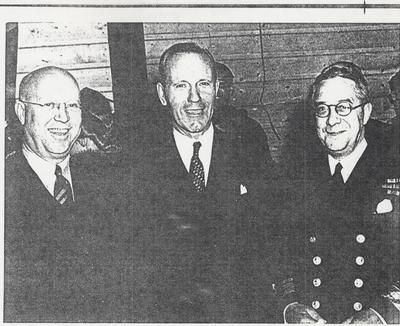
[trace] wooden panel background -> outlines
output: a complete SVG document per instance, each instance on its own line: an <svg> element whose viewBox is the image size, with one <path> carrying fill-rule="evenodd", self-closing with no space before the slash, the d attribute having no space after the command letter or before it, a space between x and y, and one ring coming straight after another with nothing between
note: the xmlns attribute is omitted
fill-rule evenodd
<svg viewBox="0 0 400 326"><path fill-rule="evenodd" d="M146 56L149 86L154 88L154 83L157 78L157 67L160 54L173 43L194 41L209 49L217 59L229 65L235 74L235 85L234 104L248 110L250 116L259 121L268 135L273 157L279 162L281 148L288 130L288 120L303 99L316 75L326 66L338 60L351 60L362 67L370 83L374 107L373 117L385 121L395 114L387 98L389 78L399 66L400 24L201 24L176 23L172 24L145 24L144 26ZM22 77L33 69L48 65L56 65L69 70L77 79L81 87L90 87L99 91L112 101L113 97L107 29L107 23L64 24L60 23L20 23L18 41L17 88ZM278 133L280 139L274 134L272 124Z"/></svg>
<svg viewBox="0 0 400 326"><path fill-rule="evenodd" d="M79 23L81 24L47 23L43 22L41 23L19 23L18 28L17 86L17 95L18 93L18 86L21 80L26 74L35 69L45 66L52 65L67 69L77 80L81 88L89 87L100 92L109 99L113 100L112 84L107 29L107 23Z"/></svg>
<svg viewBox="0 0 400 326"><path fill-rule="evenodd" d="M324 67L338 60L349 60L359 65L363 70L370 84L374 107L373 117L385 121L395 115L388 100L388 80L399 66L400 24L185 24L175 24L144 24L146 52L149 82L152 86L157 78L157 67L160 54L173 43L193 41L209 49L218 61L226 63L235 74L235 91L234 102L236 106L246 108L251 116L261 123L268 135L273 158L280 161L280 151L288 131L288 119L305 96L312 81ZM263 68L262 51L265 70L265 82L263 86ZM270 121L280 136L280 141L273 131Z"/></svg>

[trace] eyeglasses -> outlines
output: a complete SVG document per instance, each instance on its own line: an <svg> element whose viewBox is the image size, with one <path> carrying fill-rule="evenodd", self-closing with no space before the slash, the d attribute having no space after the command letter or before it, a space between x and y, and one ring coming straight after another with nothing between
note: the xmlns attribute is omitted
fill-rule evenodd
<svg viewBox="0 0 400 326"><path fill-rule="evenodd" d="M20 100L22 102L26 104L37 105L43 107L44 109L53 110L57 108L58 109L63 105L66 109L71 110L79 110L80 108L80 103L57 103L51 102L42 104L28 101Z"/></svg>
<svg viewBox="0 0 400 326"><path fill-rule="evenodd" d="M315 107L315 114L317 117L324 118L329 116L331 109L333 106L335 110L338 115L343 117L349 115L351 111L363 106L368 103L363 103L353 107L349 102L342 102L335 105L320 104Z"/></svg>

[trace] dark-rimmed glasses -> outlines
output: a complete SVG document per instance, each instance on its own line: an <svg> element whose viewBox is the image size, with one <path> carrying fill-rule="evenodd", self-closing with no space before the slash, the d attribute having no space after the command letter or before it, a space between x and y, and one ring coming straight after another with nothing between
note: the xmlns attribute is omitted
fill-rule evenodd
<svg viewBox="0 0 400 326"><path fill-rule="evenodd" d="M315 108L315 114L317 117L324 118L329 116L331 109L333 106L335 110L338 115L344 117L350 114L351 111L363 106L368 103L362 103L356 106L352 106L349 102L342 102L334 105L320 104L318 104Z"/></svg>
<svg viewBox="0 0 400 326"><path fill-rule="evenodd" d="M66 109L71 110L79 110L80 108L80 103L53 103L55 102L44 103L44 104L27 101L19 99L19 101L20 101L26 104L37 105L49 110L55 110L56 108L58 109L63 105Z"/></svg>

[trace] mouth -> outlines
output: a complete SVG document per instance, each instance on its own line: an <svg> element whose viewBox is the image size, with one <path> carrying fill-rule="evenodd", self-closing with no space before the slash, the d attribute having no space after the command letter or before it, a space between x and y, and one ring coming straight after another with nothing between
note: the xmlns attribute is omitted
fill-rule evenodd
<svg viewBox="0 0 400 326"><path fill-rule="evenodd" d="M345 132L346 131L333 131L335 132L331 131L327 131L327 133L329 136L333 136L334 137L339 135Z"/></svg>
<svg viewBox="0 0 400 326"><path fill-rule="evenodd" d="M68 133L71 128L48 128L48 130L53 136L58 137L65 137Z"/></svg>
<svg viewBox="0 0 400 326"><path fill-rule="evenodd" d="M195 109L186 109L185 112L187 115L192 116L198 116L203 114L204 110L203 108L197 108Z"/></svg>

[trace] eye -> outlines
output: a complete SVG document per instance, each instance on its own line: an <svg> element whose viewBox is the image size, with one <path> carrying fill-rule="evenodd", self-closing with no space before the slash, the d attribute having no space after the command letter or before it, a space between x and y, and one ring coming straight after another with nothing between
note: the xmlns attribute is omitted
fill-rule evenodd
<svg viewBox="0 0 400 326"><path fill-rule="evenodd" d="M54 102L50 102L48 103L44 103L43 106L45 109L50 109L50 110L54 109L56 105L55 104Z"/></svg>
<svg viewBox="0 0 400 326"><path fill-rule="evenodd" d="M177 89L182 89L186 88L187 85L184 83L178 83L177 85L176 83L174 87Z"/></svg>
<svg viewBox="0 0 400 326"><path fill-rule="evenodd" d="M209 81L201 81L197 84L201 87L207 87L211 86L211 82Z"/></svg>
<svg viewBox="0 0 400 326"><path fill-rule="evenodd" d="M319 116L323 117L329 115L329 107L327 105L321 104L316 107L316 115Z"/></svg>
<svg viewBox="0 0 400 326"><path fill-rule="evenodd" d="M337 111L342 113L345 112L349 112L347 111L351 110L351 104L346 102L342 103L339 103L337 106Z"/></svg>
<svg viewBox="0 0 400 326"><path fill-rule="evenodd" d="M75 110L80 109L80 105L77 103L66 103L66 105L65 105L67 109L70 109Z"/></svg>

